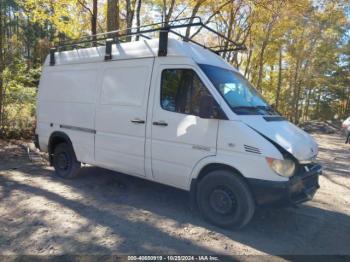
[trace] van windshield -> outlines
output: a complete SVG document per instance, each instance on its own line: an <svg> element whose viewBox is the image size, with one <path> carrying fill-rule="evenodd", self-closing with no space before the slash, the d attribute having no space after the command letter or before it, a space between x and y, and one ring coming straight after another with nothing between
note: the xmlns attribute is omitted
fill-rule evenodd
<svg viewBox="0 0 350 262"><path fill-rule="evenodd" d="M223 97L231 108L236 114L245 115L278 115L275 111L264 99L250 83L242 76L234 71L210 65L204 64L199 64L200 67Z"/></svg>

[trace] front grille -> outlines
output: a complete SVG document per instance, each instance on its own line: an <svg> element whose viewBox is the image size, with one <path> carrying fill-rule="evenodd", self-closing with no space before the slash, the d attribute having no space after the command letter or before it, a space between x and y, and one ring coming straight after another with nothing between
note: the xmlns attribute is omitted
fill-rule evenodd
<svg viewBox="0 0 350 262"><path fill-rule="evenodd" d="M318 176L316 175L312 175L314 176L310 176L303 179L305 189L306 188L311 188L317 186L318 186Z"/></svg>
<svg viewBox="0 0 350 262"><path fill-rule="evenodd" d="M308 163L310 164L306 164L298 165L296 173L296 176L300 177L304 178L303 177L307 176L311 173L318 173L316 172L320 169L320 165L313 163Z"/></svg>

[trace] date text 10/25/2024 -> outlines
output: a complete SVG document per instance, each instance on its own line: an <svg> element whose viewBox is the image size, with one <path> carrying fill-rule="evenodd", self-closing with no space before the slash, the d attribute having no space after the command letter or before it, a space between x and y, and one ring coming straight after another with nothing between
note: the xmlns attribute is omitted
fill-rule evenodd
<svg viewBox="0 0 350 262"><path fill-rule="evenodd" d="M127 259L129 261L218 261L220 260L219 257L215 256L208 256L204 255L196 256L181 256L173 255L175 256L169 255L165 256L128 256Z"/></svg>

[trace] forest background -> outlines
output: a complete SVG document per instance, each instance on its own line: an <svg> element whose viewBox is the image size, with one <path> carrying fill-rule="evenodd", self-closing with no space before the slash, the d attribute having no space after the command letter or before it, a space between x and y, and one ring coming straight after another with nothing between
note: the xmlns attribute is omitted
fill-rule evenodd
<svg viewBox="0 0 350 262"><path fill-rule="evenodd" d="M115 30L120 30L128 32L129 28L156 22L168 22L178 18L199 16L205 24L220 32L232 40L245 44L248 49L244 52L223 52L222 56L241 71L244 76L249 79L268 101L272 105L283 115L296 124L311 120L340 120L350 115L350 15L350 0L228 0L67 0L0 0L0 137L13 138L30 138L34 131L35 119L36 96L42 65L51 47L64 40L75 40L82 36ZM205 37L202 31L193 28L185 31L186 37L200 39ZM127 37L126 41L135 40ZM229 43L219 43L225 46Z"/></svg>

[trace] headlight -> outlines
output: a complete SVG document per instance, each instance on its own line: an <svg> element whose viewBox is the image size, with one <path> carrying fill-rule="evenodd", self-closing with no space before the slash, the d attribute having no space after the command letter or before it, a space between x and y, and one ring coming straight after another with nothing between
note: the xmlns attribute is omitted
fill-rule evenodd
<svg viewBox="0 0 350 262"><path fill-rule="evenodd" d="M272 170L273 170L279 175L285 177L290 177L294 174L295 168L295 163L293 160L289 159L280 160L268 157L266 157L267 162Z"/></svg>

